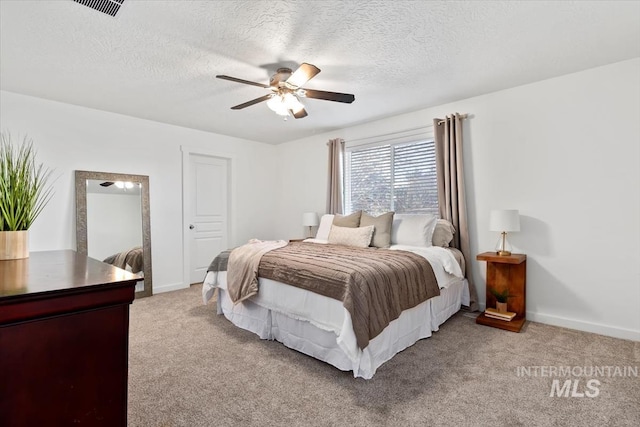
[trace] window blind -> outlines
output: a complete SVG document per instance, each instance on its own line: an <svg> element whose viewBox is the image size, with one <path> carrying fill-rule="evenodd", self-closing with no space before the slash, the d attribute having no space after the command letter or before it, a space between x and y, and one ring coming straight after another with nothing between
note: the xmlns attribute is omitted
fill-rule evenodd
<svg viewBox="0 0 640 427"><path fill-rule="evenodd" d="M434 141L430 139L397 144L387 144L361 148L354 147L347 151L345 166L345 207L347 212L363 210L375 216L391 210L397 213L430 213L438 216L437 180Z"/></svg>

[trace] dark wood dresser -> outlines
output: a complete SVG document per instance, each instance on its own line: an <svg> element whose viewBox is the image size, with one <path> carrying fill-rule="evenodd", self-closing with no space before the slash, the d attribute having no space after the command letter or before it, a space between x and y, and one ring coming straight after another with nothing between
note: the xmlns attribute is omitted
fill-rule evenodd
<svg viewBox="0 0 640 427"><path fill-rule="evenodd" d="M28 259L0 262L0 425L4 427L23 426L126 426L127 412L129 304L133 301L136 279L133 274L71 251L31 252Z"/></svg>

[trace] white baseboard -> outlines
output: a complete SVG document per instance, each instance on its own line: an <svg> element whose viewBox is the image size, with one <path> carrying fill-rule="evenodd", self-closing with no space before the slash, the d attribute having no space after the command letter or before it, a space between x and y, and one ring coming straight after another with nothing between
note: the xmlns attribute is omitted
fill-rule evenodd
<svg viewBox="0 0 640 427"><path fill-rule="evenodd" d="M157 294L167 292L183 289L185 289L189 287L189 285L184 285L184 283L176 283L174 284L169 284L157 286L153 285L153 294Z"/></svg>
<svg viewBox="0 0 640 427"><path fill-rule="evenodd" d="M594 323L545 314L527 311L527 320L533 321L550 325L599 334L612 337L636 341L640 341L640 331L629 329L615 327Z"/></svg>
<svg viewBox="0 0 640 427"><path fill-rule="evenodd" d="M527 320L550 325L608 336L616 338L631 340L636 341L640 341L640 331L629 329L615 327L589 322L582 321L563 317L527 311ZM479 303L479 309L482 313L486 308L486 303Z"/></svg>

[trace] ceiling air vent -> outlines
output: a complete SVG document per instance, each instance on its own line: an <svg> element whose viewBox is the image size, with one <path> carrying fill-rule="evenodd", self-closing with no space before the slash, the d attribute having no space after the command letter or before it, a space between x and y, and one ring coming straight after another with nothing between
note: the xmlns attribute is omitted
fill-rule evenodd
<svg viewBox="0 0 640 427"><path fill-rule="evenodd" d="M120 9L125 0L72 0L81 4L114 17Z"/></svg>

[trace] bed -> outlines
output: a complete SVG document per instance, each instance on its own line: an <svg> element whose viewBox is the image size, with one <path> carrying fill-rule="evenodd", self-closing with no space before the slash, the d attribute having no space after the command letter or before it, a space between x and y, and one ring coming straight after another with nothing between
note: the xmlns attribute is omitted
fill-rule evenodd
<svg viewBox="0 0 640 427"><path fill-rule="evenodd" d="M114 254L104 259L103 262L125 270L135 274L143 278L144 263L143 254L143 247L135 247L130 249Z"/></svg>
<svg viewBox="0 0 640 427"><path fill-rule="evenodd" d="M352 371L355 377L372 378L378 368L396 354L421 339L430 337L443 323L460 309L461 305L469 305L469 294L468 283L464 276L464 261L458 249L438 246L418 246L397 243L415 243L415 224L419 225L420 242L427 238L431 241L435 226L433 217L428 219L429 225L425 228L426 220L416 221L412 217L413 226L403 231L411 231L409 240L402 238L402 233L396 233L388 249L357 249L368 254L391 254L397 257L417 257L427 260L431 264L440 294L402 311L364 345L359 345L361 341L350 312L342 301L285 283L287 275L281 281L258 276L258 292L236 304L232 301L226 268L213 268L207 274L203 283L203 298L206 303L218 290L217 311L238 327L251 331L263 339L276 340L288 347L328 363L343 371ZM321 235L324 216L316 239L308 239L301 243L282 243L267 256L273 258L281 251L308 253L318 252L324 254L340 250L338 246L332 245ZM399 216L392 224L402 232L401 222L405 217Z"/></svg>
<svg viewBox="0 0 640 427"><path fill-rule="evenodd" d="M135 275L140 279L137 283L135 288L135 292L140 292L144 291L144 264L143 247L133 247L133 248L114 254L104 259L103 262L125 270Z"/></svg>

